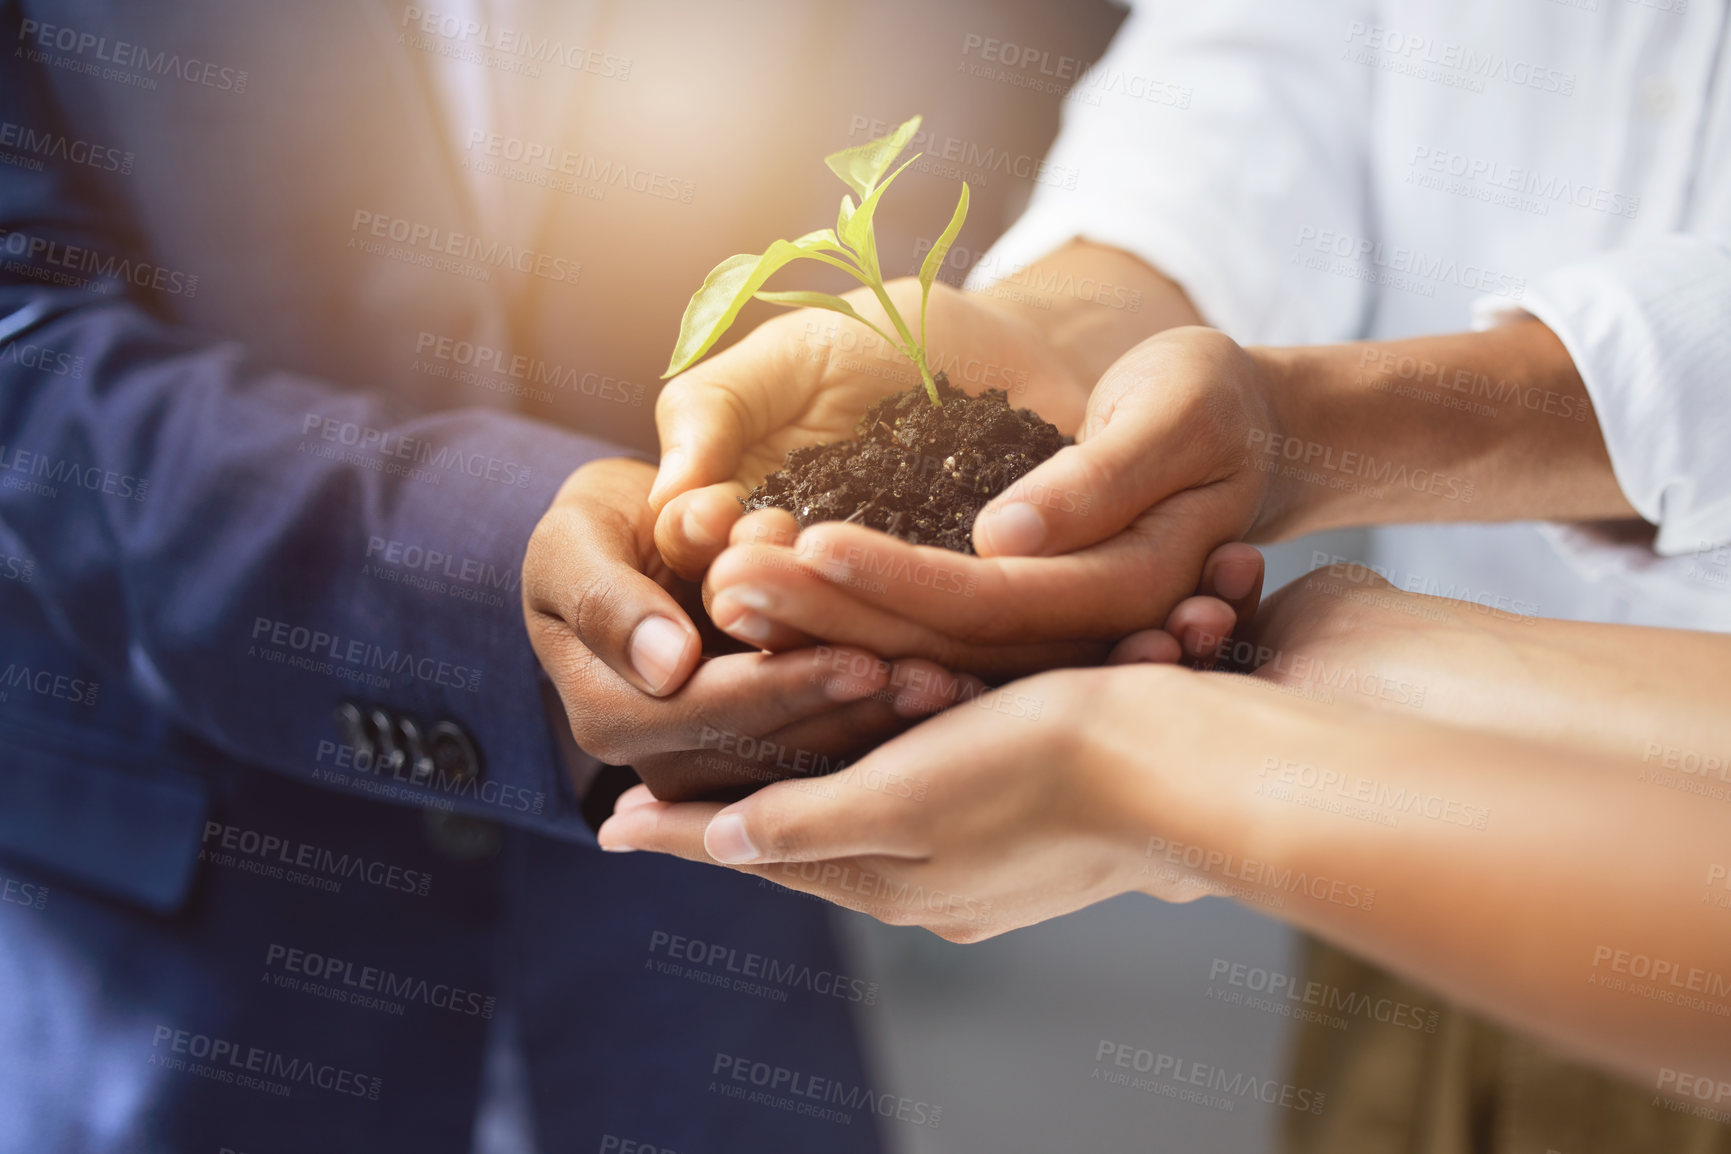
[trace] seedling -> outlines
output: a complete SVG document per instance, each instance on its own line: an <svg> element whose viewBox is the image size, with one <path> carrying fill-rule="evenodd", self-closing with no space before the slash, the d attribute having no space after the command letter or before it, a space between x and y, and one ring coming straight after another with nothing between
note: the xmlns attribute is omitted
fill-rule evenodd
<svg viewBox="0 0 1731 1154"><path fill-rule="evenodd" d="M941 407L939 391L927 359L926 314L930 292L950 248L966 219L970 193L965 181L950 222L923 261L918 278L922 289L917 339L885 290L876 244L873 218L884 191L921 154L917 153L886 178L884 174L912 140L922 121L917 115L885 137L826 156L825 163L859 198L843 193L836 227L814 231L791 241L777 240L762 254L737 254L715 266L688 304L665 379L685 370L707 353L730 326L747 301L753 297L779 305L828 309L862 323L914 362L933 407ZM893 337L863 317L841 296L815 291L763 291L762 286L782 267L802 258L838 268L874 292L899 337Z"/></svg>

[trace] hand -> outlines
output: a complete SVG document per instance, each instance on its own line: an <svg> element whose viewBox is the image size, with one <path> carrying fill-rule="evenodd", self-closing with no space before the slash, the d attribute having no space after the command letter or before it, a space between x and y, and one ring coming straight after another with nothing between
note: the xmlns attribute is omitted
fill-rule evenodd
<svg viewBox="0 0 1731 1154"><path fill-rule="evenodd" d="M734 346L678 376L664 388L655 407L664 458L649 503L660 512L655 540L674 571L695 579L721 551L742 511L737 500L782 463L789 449L852 438L859 418L876 400L919 384L914 366L863 325L828 312L806 309L779 315L759 326ZM992 386L1006 389L1013 405L1034 409L1065 432L1072 431L1081 416L1091 380L1054 348L1045 334L1015 309L986 297L959 292L940 283L933 287L928 314L933 369L950 369L951 384L974 393ZM920 285L906 277L886 286L904 316L918 315ZM852 305L875 323L887 323L868 289L845 294Z"/></svg>
<svg viewBox="0 0 1731 1154"><path fill-rule="evenodd" d="M640 790L627 793L599 833L603 848L657 850L701 862L725 864L898 925L919 924L954 942L976 941L1149 885L1144 869L1147 831L1128 815L1142 812L1140 765L1093 740L1100 735L1119 753L1129 730L1149 729L1147 700L1158 699L1171 678L1196 675L1146 667L1053 673L1013 684L923 723L832 778L775 784L736 804L656 802ZM1177 900L1203 896L1203 888L1170 885L1161 894Z"/></svg>
<svg viewBox="0 0 1731 1154"><path fill-rule="evenodd" d="M666 568L652 541L654 518L646 499L655 470L640 462L618 459L591 463L571 474L534 532L526 552L522 585L525 622L532 645L558 692L578 746L607 763L633 765L659 797L682 798L822 769L891 737L916 719L979 687L925 662L886 663L865 652L836 647L771 655L745 651L711 631L707 638L691 621L697 591Z"/></svg>
<svg viewBox="0 0 1731 1154"><path fill-rule="evenodd" d="M1138 346L1108 369L1090 398L1078 445L1061 450L986 508L974 529L979 558L912 545L857 526L826 522L799 532L791 516L764 510L734 524L732 549L718 557L706 581L718 626L767 647L807 643L813 637L870 648L889 657L920 656L990 676L1021 673L1085 659L1091 642L1094 659L1125 634L1165 624L1176 604L1199 587L1205 560L1216 546L1241 539L1256 525L1269 495L1268 479L1248 459L1244 448L1255 432L1269 433L1268 380L1253 357L1216 331L1196 327L1171 330ZM1220 591L1229 601L1245 597L1250 582L1241 569L1227 568Z"/></svg>

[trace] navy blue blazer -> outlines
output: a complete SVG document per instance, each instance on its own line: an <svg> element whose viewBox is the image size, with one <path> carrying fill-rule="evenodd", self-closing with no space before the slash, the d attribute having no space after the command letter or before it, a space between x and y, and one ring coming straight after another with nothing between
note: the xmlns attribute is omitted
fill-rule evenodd
<svg viewBox="0 0 1731 1154"><path fill-rule="evenodd" d="M521 1022L532 1110L545 1149L875 1150L870 1091L849 1018L876 990L844 973L820 906L751 880L670 861L599 854L554 745L518 603L517 573L528 534L564 476L629 435L641 445L648 407L629 385L568 375L568 428L522 415L522 374L451 354L464 341L549 366L582 362L554 328L524 329L517 318L553 313L582 256L485 238L455 170L421 58L403 39L404 8L363 0L288 5L10 0L0 5L0 739L0 1150L467 1151L488 1024L505 1007ZM848 1087L845 1120L734 1090L757 1068Z"/></svg>

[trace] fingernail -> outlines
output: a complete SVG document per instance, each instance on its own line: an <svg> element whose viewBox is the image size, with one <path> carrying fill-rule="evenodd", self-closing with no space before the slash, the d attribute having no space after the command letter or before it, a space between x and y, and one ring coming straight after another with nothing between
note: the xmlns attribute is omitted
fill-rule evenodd
<svg viewBox="0 0 1731 1154"><path fill-rule="evenodd" d="M740 640L755 645L762 646L767 645L773 630L772 623L766 618L754 612L742 610L729 626L724 627L726 632Z"/></svg>
<svg viewBox="0 0 1731 1154"><path fill-rule="evenodd" d="M600 847L604 852L617 853L635 852L635 847L621 843L605 844L605 840L601 840ZM605 839L613 822L611 818L602 824L597 831L598 840Z"/></svg>
<svg viewBox="0 0 1731 1154"><path fill-rule="evenodd" d="M985 553L994 556L1029 556L1037 554L1047 537L1047 531L1043 518L1037 509L1025 502L1015 502L992 511L976 523L975 534Z"/></svg>
<svg viewBox="0 0 1731 1154"><path fill-rule="evenodd" d="M711 616L719 628L742 641L758 645L766 644L772 633L772 622L761 613L771 608L773 600L765 591L751 587L728 588L717 595L711 607Z"/></svg>
<svg viewBox="0 0 1731 1154"><path fill-rule="evenodd" d="M723 813L712 819L705 832L705 848L712 858L726 864L743 864L758 860L760 853L748 834L744 819L738 814Z"/></svg>
<svg viewBox="0 0 1731 1154"><path fill-rule="evenodd" d="M1226 600L1236 600L1249 594L1255 579L1256 571L1252 566L1222 565L1214 574L1214 583L1216 594Z"/></svg>
<svg viewBox="0 0 1731 1154"><path fill-rule="evenodd" d="M721 539L714 535L699 516L696 507L687 507L681 518L681 528L688 542L700 548L712 548L724 543Z"/></svg>
<svg viewBox="0 0 1731 1154"><path fill-rule="evenodd" d="M672 620L660 615L653 615L644 619L634 631L628 645L632 666L654 695L661 695L679 666L688 641L686 631Z"/></svg>
<svg viewBox="0 0 1731 1154"><path fill-rule="evenodd" d="M677 483L682 477L685 467L686 458L683 451L675 449L663 456L659 465L656 479L652 487L649 500L652 505L658 505L667 490Z"/></svg>

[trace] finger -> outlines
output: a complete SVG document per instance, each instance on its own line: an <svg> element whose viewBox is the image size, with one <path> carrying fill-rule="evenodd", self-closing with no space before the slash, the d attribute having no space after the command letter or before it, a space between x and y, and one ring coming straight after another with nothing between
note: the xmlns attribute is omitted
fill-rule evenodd
<svg viewBox="0 0 1731 1154"><path fill-rule="evenodd" d="M1223 644L1232 634L1238 620L1231 606L1217 597L1196 596L1187 599L1174 608L1162 631L1178 640L1184 657L1205 665L1212 665Z"/></svg>
<svg viewBox="0 0 1731 1154"><path fill-rule="evenodd" d="M706 573L703 590L708 612L715 625L736 639L760 649L775 652L810 646L830 639L778 620L773 613L773 601L768 592L750 581L716 584L713 563ZM748 543L781 546L791 545L799 531L798 523L790 513L780 509L765 509L751 512L733 523L730 539L734 547ZM778 552L762 552L759 559L766 564L776 563Z"/></svg>
<svg viewBox="0 0 1731 1154"><path fill-rule="evenodd" d="M930 855L932 814L943 806L911 803L908 797L868 788L867 784L889 773L916 786L949 766L978 758L983 729L999 726L1004 719L987 710L950 710L919 725L863 757L837 783L836 795L828 797L786 781L766 788L720 811L711 823L706 836L706 848L716 860L731 864L826 860L871 855L922 859Z"/></svg>
<svg viewBox="0 0 1731 1154"><path fill-rule="evenodd" d="M704 834L710 821L723 804L715 802L684 802L674 803L655 801L623 811L617 811L603 823L596 833L601 848L611 851L642 850L665 853L705 864L717 864L704 848Z"/></svg>
<svg viewBox="0 0 1731 1154"><path fill-rule="evenodd" d="M663 455L648 502L658 512L677 494L735 477L746 449L795 417L806 402L807 365L788 355L788 345L781 337L786 321L779 318L752 331L737 344L677 376L665 386L657 400L655 416Z"/></svg>
<svg viewBox="0 0 1731 1154"><path fill-rule="evenodd" d="M822 637L826 644L864 648L887 658L921 657L945 667L1000 678L1067 665L1091 665L1104 655L1105 644L1068 638L1024 642L1008 629L1009 642L975 645L948 630L910 619L892 606L882 607L861 597L861 584L837 584L801 562L802 551L759 547L734 547L720 555L707 577L717 603L737 595L747 597L761 616L805 635ZM943 551L948 558L960 556Z"/></svg>
<svg viewBox="0 0 1731 1154"><path fill-rule="evenodd" d="M1190 458L1174 444L1169 451L1149 451L1163 440L1172 440L1178 417L1161 403L1159 391L1133 387L1137 382L1123 375L1135 370L1118 366L1103 378L1091 396L1084 428L1095 430L1084 440L1063 449L1010 486L981 511L972 529L975 548L981 557L1054 556L1101 542L1124 529L1149 507L1196 480L1183 471Z"/></svg>
<svg viewBox="0 0 1731 1154"><path fill-rule="evenodd" d="M637 689L656 697L677 691L696 666L700 651L699 633L670 593L647 574L661 564L652 539L653 517L645 500L649 476L648 466L636 461L610 460L589 464L572 475L531 536L524 562L524 597L530 611L561 620L583 646Z"/></svg>
<svg viewBox="0 0 1731 1154"><path fill-rule="evenodd" d="M641 805L652 803L656 800L646 784L638 784L624 791L615 801L615 812L620 812Z"/></svg>
<svg viewBox="0 0 1731 1154"><path fill-rule="evenodd" d="M1003 645L1086 638L1114 641L1132 632L1161 625L1173 606L1197 589L1205 556L1215 547L1237 535L1236 527L1222 524L1231 497L1217 490L1199 489L1182 493L1145 512L1128 530L1085 550L1047 558L977 558L927 546L915 546L861 526L833 522L814 525L802 532L793 554L803 567L837 585L859 601L952 638L978 645ZM780 616L788 623L832 638L837 634ZM959 664L940 653L925 654L950 665Z"/></svg>
<svg viewBox="0 0 1731 1154"><path fill-rule="evenodd" d="M725 481L680 493L666 502L655 521L655 544L668 566L688 580L696 580L719 552L726 547L732 528L744 512L739 499L745 495L745 489L736 482Z"/></svg>
<svg viewBox="0 0 1731 1154"><path fill-rule="evenodd" d="M1114 665L1144 663L1157 664L1177 664L1184 655L1179 641L1170 634L1160 629L1138 631L1120 642L1107 657L1106 664Z"/></svg>
<svg viewBox="0 0 1731 1154"><path fill-rule="evenodd" d="M887 684L888 670L869 654L845 648L799 651L775 655L756 653L729 654L704 661L675 695L647 702L634 694L608 708L605 696L588 687L578 713L573 714L574 732L582 748L608 764L633 765L648 757L675 751L722 747L731 741L766 733L875 694Z"/></svg>
<svg viewBox="0 0 1731 1154"><path fill-rule="evenodd" d="M1217 547L1205 561L1199 590L1201 594L1218 598L1231 607L1239 627L1248 624L1257 614L1264 583L1266 568L1264 556L1254 546L1241 542L1231 542Z"/></svg>
<svg viewBox="0 0 1731 1154"><path fill-rule="evenodd" d="M710 608L711 618L717 627L735 639L760 650L772 652L808 647L816 643L818 639L809 634L765 615L773 608L773 603L758 589L745 587L737 590L726 590L714 598Z"/></svg>

